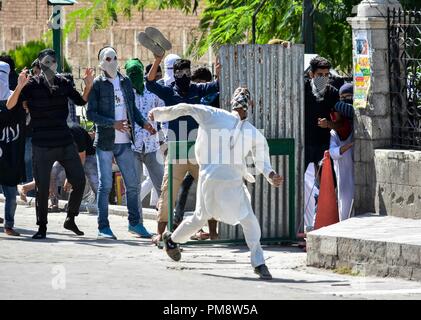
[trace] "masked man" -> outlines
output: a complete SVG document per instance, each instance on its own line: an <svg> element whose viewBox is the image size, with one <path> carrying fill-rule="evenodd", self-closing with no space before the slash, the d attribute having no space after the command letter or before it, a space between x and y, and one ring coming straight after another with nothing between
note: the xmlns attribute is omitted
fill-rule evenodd
<svg viewBox="0 0 421 320"><path fill-rule="evenodd" d="M179 117L188 115L193 117L199 124L198 134L195 146L196 159L200 167L199 174L196 208L194 215L185 219L173 233L167 232L163 235L165 249L167 253L173 260L178 261L182 258L178 244L187 242L191 236L205 224L207 220L213 218L232 225L241 224L247 244L251 251L251 264L262 279L271 279L272 277L265 263L262 249L260 244L261 230L251 206L250 195L243 182L243 178L254 183L254 177L246 170L246 156L251 152L257 169L261 172L272 185L279 187L283 179L271 168L268 145L265 138L252 124L247 121L247 111L251 104L250 92L245 88L239 88L235 91L232 101L232 113L223 110L201 105L181 104L171 107L153 109L150 114L150 118L159 121L170 121Z"/></svg>
<svg viewBox="0 0 421 320"><path fill-rule="evenodd" d="M306 171L305 178L305 210L304 218L305 231L309 231L313 228L316 209L317 188L315 186L315 176L319 169L318 164L323 158L324 152L329 149L330 135L330 130L342 125L338 122L330 121L330 115L339 99L338 90L329 84L330 78L330 71L331 65L329 61L324 58L317 56L310 61L309 81L305 83L305 167Z"/></svg>
<svg viewBox="0 0 421 320"><path fill-rule="evenodd" d="M93 82L93 69L87 69L84 77L85 87L82 97L67 79L57 73L57 64L55 52L51 49L45 49L39 53L38 58L41 68L41 74L30 78L26 85L22 88L18 86L6 105L9 109L15 106L20 94L20 100L27 104L31 119L33 130L32 144L33 174L36 185L36 208L38 231L32 238L37 239L42 239L46 237L50 175L53 164L57 160L65 169L67 177L73 188L69 199L66 220L64 224L64 228L72 231L78 235L83 235L76 225L74 219L78 214L85 186L85 174L70 130L67 125L68 109L68 98L72 99L77 105L86 105Z"/></svg>
<svg viewBox="0 0 421 320"><path fill-rule="evenodd" d="M99 66L103 73L94 80L93 89L89 99L87 115L89 120L93 121L96 126L95 144L99 175L99 184L97 197L98 211L98 239L117 239L110 227L108 216L108 200L112 185L112 162L114 157L123 177L126 192L129 224L128 231L138 236L150 238L151 234L146 229L143 224L142 209L138 202L139 186L139 179L137 171L133 167L136 162L135 154L132 150L135 134L134 127L135 123L153 135L157 131L143 117L136 107L133 87L128 77L122 75L118 70L118 60L116 51L110 47L104 47L98 52Z"/></svg>

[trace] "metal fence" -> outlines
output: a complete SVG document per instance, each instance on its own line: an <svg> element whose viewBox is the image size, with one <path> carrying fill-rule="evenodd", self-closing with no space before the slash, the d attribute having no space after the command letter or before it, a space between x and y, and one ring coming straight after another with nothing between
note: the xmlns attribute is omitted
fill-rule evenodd
<svg viewBox="0 0 421 320"><path fill-rule="evenodd" d="M389 41L389 64L390 86L390 96L392 115L392 132L393 136L392 140L393 146L397 148L421 150L421 11L417 10L409 11L395 10L388 11Z"/></svg>
<svg viewBox="0 0 421 320"><path fill-rule="evenodd" d="M273 139L292 138L295 142L295 177L296 185L294 197L296 213L296 230L302 218L303 206L303 190L304 126L304 83L303 79L304 57L304 47L300 45L294 45L289 48L285 48L281 45L237 45L235 46L223 46L220 50L220 60L222 67L220 82L220 96L221 107L228 110L233 92L239 86L247 86L250 90L255 103L254 112L249 115L249 119L257 128L262 129L266 138ZM282 187L278 189L271 187L261 175L256 179L256 183L248 185L252 200L253 208L262 228L262 238L294 238L289 229L288 172L288 158L284 156L273 156L271 160L274 168L286 179ZM219 231L221 239L243 239L241 228L222 224Z"/></svg>

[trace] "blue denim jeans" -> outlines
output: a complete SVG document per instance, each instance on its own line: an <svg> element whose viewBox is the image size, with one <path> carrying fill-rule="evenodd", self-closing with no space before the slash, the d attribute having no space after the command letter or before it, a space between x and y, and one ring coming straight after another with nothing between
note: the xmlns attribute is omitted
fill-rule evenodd
<svg viewBox="0 0 421 320"><path fill-rule="evenodd" d="M5 220L4 227L7 228L13 228L14 226L14 217L17 205L16 199L17 193L17 187L15 186L9 186L1 185L5 199Z"/></svg>
<svg viewBox="0 0 421 320"><path fill-rule="evenodd" d="M99 178L99 182L97 198L98 212L98 227L100 230L109 226L108 213L108 206L109 194L111 190L113 181L112 176L112 160L114 155L117 164L122 174L126 192L128 214L128 218L130 225L134 226L139 223L143 223L142 208L139 204L138 197L139 190L138 186L139 182L138 173L136 167L136 160L134 152L131 149L131 143L125 144L115 144L113 151L104 151L98 148L96 150Z"/></svg>

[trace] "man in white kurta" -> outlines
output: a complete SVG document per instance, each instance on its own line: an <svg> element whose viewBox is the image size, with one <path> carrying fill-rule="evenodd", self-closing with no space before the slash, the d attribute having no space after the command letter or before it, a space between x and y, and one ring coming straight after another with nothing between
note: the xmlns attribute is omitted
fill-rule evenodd
<svg viewBox="0 0 421 320"><path fill-rule="evenodd" d="M272 279L271 275L265 264L263 252L260 244L261 230L251 206L250 195L243 181L243 177L250 182L254 182L254 177L246 170L245 157L251 152L257 170L261 172L272 185L279 187L283 179L271 168L269 150L265 137L250 123L246 120L248 107L252 105L249 91L244 88L238 88L234 94L232 102L233 113L223 110L201 105L178 104L172 107L156 108L151 111L150 117L158 121L170 121L181 116L190 115L198 122L199 128L195 148L196 159L200 167L195 214L185 219L172 234L168 232L164 234L164 242L167 253L173 259L177 261L181 259L181 254L177 244L187 242L192 234L201 228L209 219L213 218L231 225L241 224L247 244L251 252L251 264L262 279Z"/></svg>

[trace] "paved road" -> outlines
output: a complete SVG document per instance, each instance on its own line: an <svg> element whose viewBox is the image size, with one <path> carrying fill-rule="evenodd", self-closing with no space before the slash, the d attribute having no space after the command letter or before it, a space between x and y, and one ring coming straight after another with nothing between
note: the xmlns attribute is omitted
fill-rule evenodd
<svg viewBox="0 0 421 320"><path fill-rule="evenodd" d="M170 260L163 251L158 249L147 240L135 238L127 232L127 220L120 216L110 216L111 225L119 240L115 241L96 241L96 216L82 213L78 220L80 228L85 231L86 237L76 237L63 229L64 213L50 214L48 239L41 241L34 241L30 238L35 229L35 209L19 206L16 216L16 224L23 237L16 238L7 237L0 226L0 299L201 299L421 299L421 283L396 279L372 278L337 274L329 271L305 267L306 254L297 248L273 246L265 247L267 263L274 276L274 281L264 282L257 279L249 264L249 254L246 247L202 246L184 247L182 262L177 263ZM147 220L145 224L151 229L155 229L155 221ZM0 202L0 213L4 213L4 204Z"/></svg>

